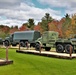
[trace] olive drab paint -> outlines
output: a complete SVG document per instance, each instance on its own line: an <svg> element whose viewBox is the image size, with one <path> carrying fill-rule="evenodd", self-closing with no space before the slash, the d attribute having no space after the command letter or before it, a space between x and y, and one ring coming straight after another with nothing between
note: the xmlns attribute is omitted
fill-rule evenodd
<svg viewBox="0 0 76 75"><path fill-rule="evenodd" d="M26 45L27 41L30 45L31 46L35 46L35 40L36 40L41 37L41 35L39 31L30 30L28 31L19 31L15 32L8 37L5 38L4 42L8 41L10 45L15 46L18 44L20 44L20 46L26 47Z"/></svg>

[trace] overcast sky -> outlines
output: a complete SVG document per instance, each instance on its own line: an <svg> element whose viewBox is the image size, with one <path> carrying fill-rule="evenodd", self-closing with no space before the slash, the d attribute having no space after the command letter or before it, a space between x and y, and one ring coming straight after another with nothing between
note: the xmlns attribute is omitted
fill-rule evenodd
<svg viewBox="0 0 76 75"><path fill-rule="evenodd" d="M41 18L46 14L44 13L49 13L50 15L51 16L55 19L60 19L67 13L71 15L72 14L76 13L76 0L0 0L0 24L11 26L14 25L12 26L18 25L19 28L23 23L26 23L29 18L33 18L36 24L37 24L37 22L41 21Z"/></svg>

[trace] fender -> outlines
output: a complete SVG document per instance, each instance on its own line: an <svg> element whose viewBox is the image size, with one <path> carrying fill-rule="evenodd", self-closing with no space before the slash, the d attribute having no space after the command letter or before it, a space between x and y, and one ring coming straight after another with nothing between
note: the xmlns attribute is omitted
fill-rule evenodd
<svg viewBox="0 0 76 75"><path fill-rule="evenodd" d="M42 44L41 41L37 41L36 43L39 43L41 46L42 48Z"/></svg>

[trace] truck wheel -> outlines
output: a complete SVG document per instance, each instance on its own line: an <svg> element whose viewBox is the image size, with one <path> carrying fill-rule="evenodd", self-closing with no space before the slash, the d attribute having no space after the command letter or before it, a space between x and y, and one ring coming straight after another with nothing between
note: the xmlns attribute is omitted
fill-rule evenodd
<svg viewBox="0 0 76 75"><path fill-rule="evenodd" d="M70 52L70 45L72 48L72 54L73 52L73 46L71 44L67 44L65 47L65 52L69 54Z"/></svg>
<svg viewBox="0 0 76 75"><path fill-rule="evenodd" d="M25 47L25 43L22 41L20 41L20 45L21 47Z"/></svg>
<svg viewBox="0 0 76 75"><path fill-rule="evenodd" d="M41 47L39 43L36 43L35 48L37 51L40 51Z"/></svg>
<svg viewBox="0 0 76 75"><path fill-rule="evenodd" d="M45 51L50 51L51 48L49 47L45 47Z"/></svg>
<svg viewBox="0 0 76 75"><path fill-rule="evenodd" d="M64 51L64 48L62 44L57 44L56 47L56 52L61 53L65 52Z"/></svg>
<svg viewBox="0 0 76 75"><path fill-rule="evenodd" d="M4 41L4 46L9 46L9 41Z"/></svg>

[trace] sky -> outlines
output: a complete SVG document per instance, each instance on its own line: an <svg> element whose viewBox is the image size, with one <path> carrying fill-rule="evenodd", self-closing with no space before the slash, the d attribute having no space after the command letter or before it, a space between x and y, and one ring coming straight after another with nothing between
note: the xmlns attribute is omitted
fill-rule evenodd
<svg viewBox="0 0 76 75"><path fill-rule="evenodd" d="M59 20L63 17L64 17L67 12L70 16L71 15L76 13L76 0L0 0L0 25L3 24L1 25L6 25L12 27L10 26L14 26L18 25L18 27L22 26L22 24L27 22L29 18L33 18L35 23L36 24L41 21L42 17L46 16L45 15L45 13L49 13L52 18L55 19Z"/></svg>

